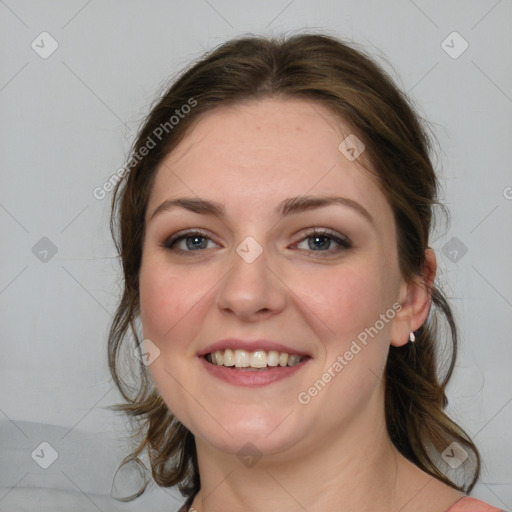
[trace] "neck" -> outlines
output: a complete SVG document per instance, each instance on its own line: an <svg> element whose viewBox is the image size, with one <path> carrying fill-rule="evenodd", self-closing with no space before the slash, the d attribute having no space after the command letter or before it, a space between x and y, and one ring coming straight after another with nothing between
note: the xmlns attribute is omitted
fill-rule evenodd
<svg viewBox="0 0 512 512"><path fill-rule="evenodd" d="M345 427L342 434L337 432L329 439L323 437L316 445L292 454L281 455L278 460L275 456L265 456L252 468L245 467L236 456L224 454L196 438L201 487L201 491L192 503L196 512L206 512L222 510L226 512L245 510L260 511L277 510L285 512L303 509L312 512L331 510L367 512L374 511L377 502L381 511L398 510L397 501L401 501L396 492L403 469L408 463L396 450L388 437L384 417L384 410L372 405L360 414L358 420ZM382 397L374 396L378 403L383 403Z"/></svg>

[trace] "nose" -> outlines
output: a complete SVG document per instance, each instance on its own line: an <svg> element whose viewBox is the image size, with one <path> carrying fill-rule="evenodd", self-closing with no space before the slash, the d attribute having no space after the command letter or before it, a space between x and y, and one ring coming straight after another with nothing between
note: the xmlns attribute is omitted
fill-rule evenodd
<svg viewBox="0 0 512 512"><path fill-rule="evenodd" d="M264 251L253 261L243 257L243 253L233 252L230 258L229 268L217 291L216 302L218 308L225 313L230 313L245 321L256 321L275 315L284 309L286 305L286 286L279 278L279 273L274 269L270 268L266 252Z"/></svg>

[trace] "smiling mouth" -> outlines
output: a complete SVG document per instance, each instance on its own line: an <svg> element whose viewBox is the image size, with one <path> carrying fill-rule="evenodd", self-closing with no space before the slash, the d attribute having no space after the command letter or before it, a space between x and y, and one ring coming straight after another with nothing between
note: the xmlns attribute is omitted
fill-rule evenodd
<svg viewBox="0 0 512 512"><path fill-rule="evenodd" d="M208 353L204 357L211 365L228 367L235 370L256 371L262 371L278 367L293 367L309 357L300 355L274 351L257 350L253 352L249 352L241 349L226 349Z"/></svg>

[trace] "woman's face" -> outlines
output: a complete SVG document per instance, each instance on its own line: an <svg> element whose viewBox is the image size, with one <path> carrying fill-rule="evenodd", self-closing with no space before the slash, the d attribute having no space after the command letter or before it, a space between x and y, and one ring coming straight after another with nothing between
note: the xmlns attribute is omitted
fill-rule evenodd
<svg viewBox="0 0 512 512"><path fill-rule="evenodd" d="M370 173L362 169L353 137L339 147L351 132L327 108L310 101L264 99L209 111L160 165L148 205L140 280L141 320L151 363L148 367L156 387L172 412L203 444L230 453L238 453L247 442L261 454L285 454L292 450L308 450L333 440L342 428L383 415L382 377L390 342L395 335L393 323L407 289L399 271L395 225L391 208ZM213 358L220 365L207 361L214 349L219 350ZM324 203L313 199L342 198Z"/></svg>

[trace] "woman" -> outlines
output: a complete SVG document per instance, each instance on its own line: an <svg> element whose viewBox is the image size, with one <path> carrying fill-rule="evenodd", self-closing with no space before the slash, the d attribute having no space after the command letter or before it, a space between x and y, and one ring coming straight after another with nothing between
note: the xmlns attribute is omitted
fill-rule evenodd
<svg viewBox="0 0 512 512"><path fill-rule="evenodd" d="M187 501L181 510L211 511L324 510L457 512L462 510L495 511L499 510L466 495L473 487L481 470L479 452L466 433L442 411L446 405L445 388L455 363L457 336L451 310L435 281L436 259L428 241L438 184L429 156L429 139L407 99L372 60L349 45L328 36L306 34L280 39L248 37L228 42L187 69L152 110L138 136L124 180L118 183L112 203L112 230L124 266L124 291L109 337L109 357L113 378L128 403L118 407L137 419L138 447L123 462L135 462L146 449L154 480L163 487L178 485ZM129 330L135 338L141 379L135 389L122 380L119 356ZM442 341L435 326L443 316L450 327L452 350L444 378L438 374L435 353Z"/></svg>

